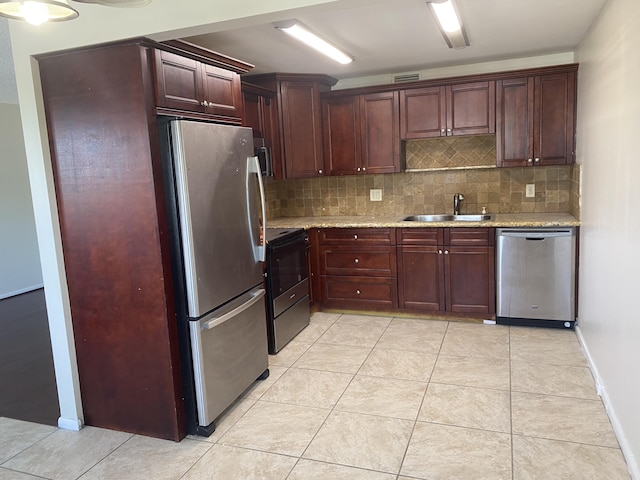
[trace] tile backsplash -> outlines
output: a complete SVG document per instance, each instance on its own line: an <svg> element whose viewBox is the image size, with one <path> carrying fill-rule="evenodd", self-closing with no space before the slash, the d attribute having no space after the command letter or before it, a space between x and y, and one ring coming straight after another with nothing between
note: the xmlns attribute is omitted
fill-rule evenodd
<svg viewBox="0 0 640 480"><path fill-rule="evenodd" d="M579 219L580 165L542 167L502 168L495 167L433 171L409 172L390 174L339 176L283 180L271 180L266 183L267 218L304 216L337 215L394 215L452 213L454 193L462 193L465 198L461 209L462 213L479 213L484 206L489 213L570 213ZM370 189L382 189L382 201L370 201ZM527 198L525 194L527 184L535 184L535 197Z"/></svg>
<svg viewBox="0 0 640 480"><path fill-rule="evenodd" d="M406 141L405 149L407 170L422 169L438 169L477 166L496 166L496 135L474 135L472 136L446 137L439 137L421 140Z"/></svg>

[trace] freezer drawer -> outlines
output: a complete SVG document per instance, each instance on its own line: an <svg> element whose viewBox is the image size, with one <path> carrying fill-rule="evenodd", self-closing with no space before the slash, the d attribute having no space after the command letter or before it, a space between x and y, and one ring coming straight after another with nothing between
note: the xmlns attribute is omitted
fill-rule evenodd
<svg viewBox="0 0 640 480"><path fill-rule="evenodd" d="M198 421L201 427L208 426L261 375L268 369L266 319L264 299L265 291L261 288L256 288L201 319L190 323Z"/></svg>
<svg viewBox="0 0 640 480"><path fill-rule="evenodd" d="M496 260L497 292L497 316L499 321L505 318L571 322L575 321L575 228L556 228L554 229L498 229L496 233L497 237Z"/></svg>

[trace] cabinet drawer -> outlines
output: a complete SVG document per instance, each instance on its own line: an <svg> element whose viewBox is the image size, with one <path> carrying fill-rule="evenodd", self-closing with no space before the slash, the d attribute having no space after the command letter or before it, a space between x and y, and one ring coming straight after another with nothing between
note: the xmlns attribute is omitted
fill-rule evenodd
<svg viewBox="0 0 640 480"><path fill-rule="evenodd" d="M443 245L444 242L443 237L444 228L405 228L401 229L398 229L398 244L405 245L410 245L433 246Z"/></svg>
<svg viewBox="0 0 640 480"><path fill-rule="evenodd" d="M493 246L495 243L495 228L471 227L462 227L460 228L446 228L444 233L445 237L444 240L446 245L455 246Z"/></svg>
<svg viewBox="0 0 640 480"><path fill-rule="evenodd" d="M355 246L338 245L334 246L321 246L321 263L322 273L328 275L360 275L383 276L395 276L396 272L396 253L394 247L386 246L382 247L370 246L361 247Z"/></svg>
<svg viewBox="0 0 640 480"><path fill-rule="evenodd" d="M323 276L323 289L324 305L331 307L372 309L381 308L397 308L397 287L395 278L389 278L358 276Z"/></svg>
<svg viewBox="0 0 640 480"><path fill-rule="evenodd" d="M327 229L322 229L320 233L320 244L343 244L347 245L351 244L356 245L367 244L374 245L395 245L395 228L331 228Z"/></svg>

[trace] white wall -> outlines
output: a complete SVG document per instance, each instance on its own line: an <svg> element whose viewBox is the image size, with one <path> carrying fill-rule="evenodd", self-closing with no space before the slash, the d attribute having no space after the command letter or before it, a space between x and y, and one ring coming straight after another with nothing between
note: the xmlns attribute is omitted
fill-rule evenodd
<svg viewBox="0 0 640 480"><path fill-rule="evenodd" d="M636 479L640 479L638 463L640 456L640 291L640 193L634 183L640 178L640 55L640 2L636 0L609 0L597 21L579 45L576 57L580 63L578 86L577 159L583 166L582 190L579 331L586 349L629 465Z"/></svg>
<svg viewBox="0 0 640 480"><path fill-rule="evenodd" d="M295 17L297 8L320 8L337 0L272 0L268 2L249 0L219 0L215 2L204 0L154 0L151 4L143 8L119 9L75 2L74 6L80 13L80 17L74 21L44 24L39 27L16 21L10 22L11 40L27 159L48 313L61 414L58 424L63 428L79 429L83 422L72 326L62 252L58 219L37 64L31 55L137 36L147 36L161 40L215 31L227 27L231 28ZM283 12L278 16L272 12Z"/></svg>
<svg viewBox="0 0 640 480"><path fill-rule="evenodd" d="M42 278L35 225L22 131L20 113L18 105L0 103L0 143L2 150L0 159L0 299L42 287Z"/></svg>

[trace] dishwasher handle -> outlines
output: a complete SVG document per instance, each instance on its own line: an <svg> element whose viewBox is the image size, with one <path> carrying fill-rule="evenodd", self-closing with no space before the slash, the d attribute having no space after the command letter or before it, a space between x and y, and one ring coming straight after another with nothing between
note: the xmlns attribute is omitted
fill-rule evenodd
<svg viewBox="0 0 640 480"><path fill-rule="evenodd" d="M547 238L569 237L574 236L573 229L542 230L526 229L517 229L509 230L505 229L498 232L498 236L507 237L523 238L527 240L537 241L541 241Z"/></svg>

